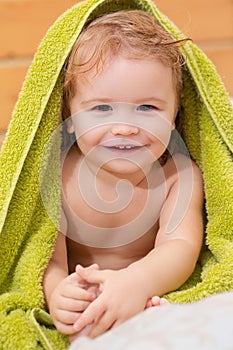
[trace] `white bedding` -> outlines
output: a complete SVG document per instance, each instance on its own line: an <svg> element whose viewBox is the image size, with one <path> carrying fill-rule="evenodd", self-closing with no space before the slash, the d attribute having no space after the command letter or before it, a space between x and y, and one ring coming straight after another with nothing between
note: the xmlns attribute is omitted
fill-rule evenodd
<svg viewBox="0 0 233 350"><path fill-rule="evenodd" d="M150 308L129 320L115 329L109 331L93 340L86 337L80 337L70 346L69 350L170 350L181 350L185 349L192 350L197 350L201 349L210 350L233 350L233 292L216 295L198 302L184 305L170 304L159 307Z"/></svg>

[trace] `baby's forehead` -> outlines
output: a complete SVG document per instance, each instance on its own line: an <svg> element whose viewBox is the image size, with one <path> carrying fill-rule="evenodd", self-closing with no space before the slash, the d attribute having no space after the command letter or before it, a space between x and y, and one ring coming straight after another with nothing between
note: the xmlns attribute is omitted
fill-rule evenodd
<svg viewBox="0 0 233 350"><path fill-rule="evenodd" d="M151 64L152 67L159 63L163 67L171 69L172 74L172 66L167 59L155 54L153 57L147 56L148 55L138 57L137 55L134 55L128 51L126 52L122 51L116 54L118 55L113 55L109 52L103 54L100 61L92 64L90 61L85 70L76 69L77 82L89 83L103 73L109 70L111 72L114 64L120 62L129 62L131 67L135 64L139 66ZM75 72L75 65L74 70Z"/></svg>

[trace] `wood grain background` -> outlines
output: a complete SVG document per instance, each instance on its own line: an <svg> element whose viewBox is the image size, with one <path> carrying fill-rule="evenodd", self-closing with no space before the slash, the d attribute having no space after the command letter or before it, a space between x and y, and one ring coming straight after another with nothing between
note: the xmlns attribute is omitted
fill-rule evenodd
<svg viewBox="0 0 233 350"><path fill-rule="evenodd" d="M48 29L59 15L65 10L76 3L78 0L0 0L0 147L4 138L11 116L12 111L27 70L38 45ZM222 78L230 95L233 96L233 0L156 0L156 4L160 10L176 23L176 25L200 47L201 47L213 62Z"/></svg>

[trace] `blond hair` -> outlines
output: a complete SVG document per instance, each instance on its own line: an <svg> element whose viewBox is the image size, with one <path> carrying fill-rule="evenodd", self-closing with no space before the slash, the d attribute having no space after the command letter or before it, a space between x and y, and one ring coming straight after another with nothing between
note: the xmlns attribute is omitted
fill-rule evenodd
<svg viewBox="0 0 233 350"><path fill-rule="evenodd" d="M110 61L115 57L120 56L124 58L135 60L151 59L156 58L171 68L173 73L173 77L177 98L177 104L179 107L182 88L182 71L183 59L178 46L188 39L180 40L173 40L170 34L156 22L154 18L146 12L135 10L129 11L122 11L106 14L94 20L82 30L74 46L68 59L65 74L63 97L63 117L64 119L70 116L69 111L69 101L74 96L77 82L77 76L81 79L86 74L94 71L96 75L101 72L107 60Z"/></svg>

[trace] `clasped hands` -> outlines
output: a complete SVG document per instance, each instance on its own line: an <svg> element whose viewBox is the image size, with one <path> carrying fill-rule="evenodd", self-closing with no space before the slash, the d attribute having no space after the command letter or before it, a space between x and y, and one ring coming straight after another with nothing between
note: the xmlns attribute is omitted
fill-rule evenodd
<svg viewBox="0 0 233 350"><path fill-rule="evenodd" d="M147 307L160 305L165 303L164 298L155 297L148 299L147 292L142 278L126 268L119 270L100 270L98 264L94 264L86 268L79 265L76 266L76 271L60 282L52 294L49 309L51 317L57 329L62 333L69 335L72 342L78 335L87 335L92 338L102 334L106 331L115 327L142 311Z"/></svg>

